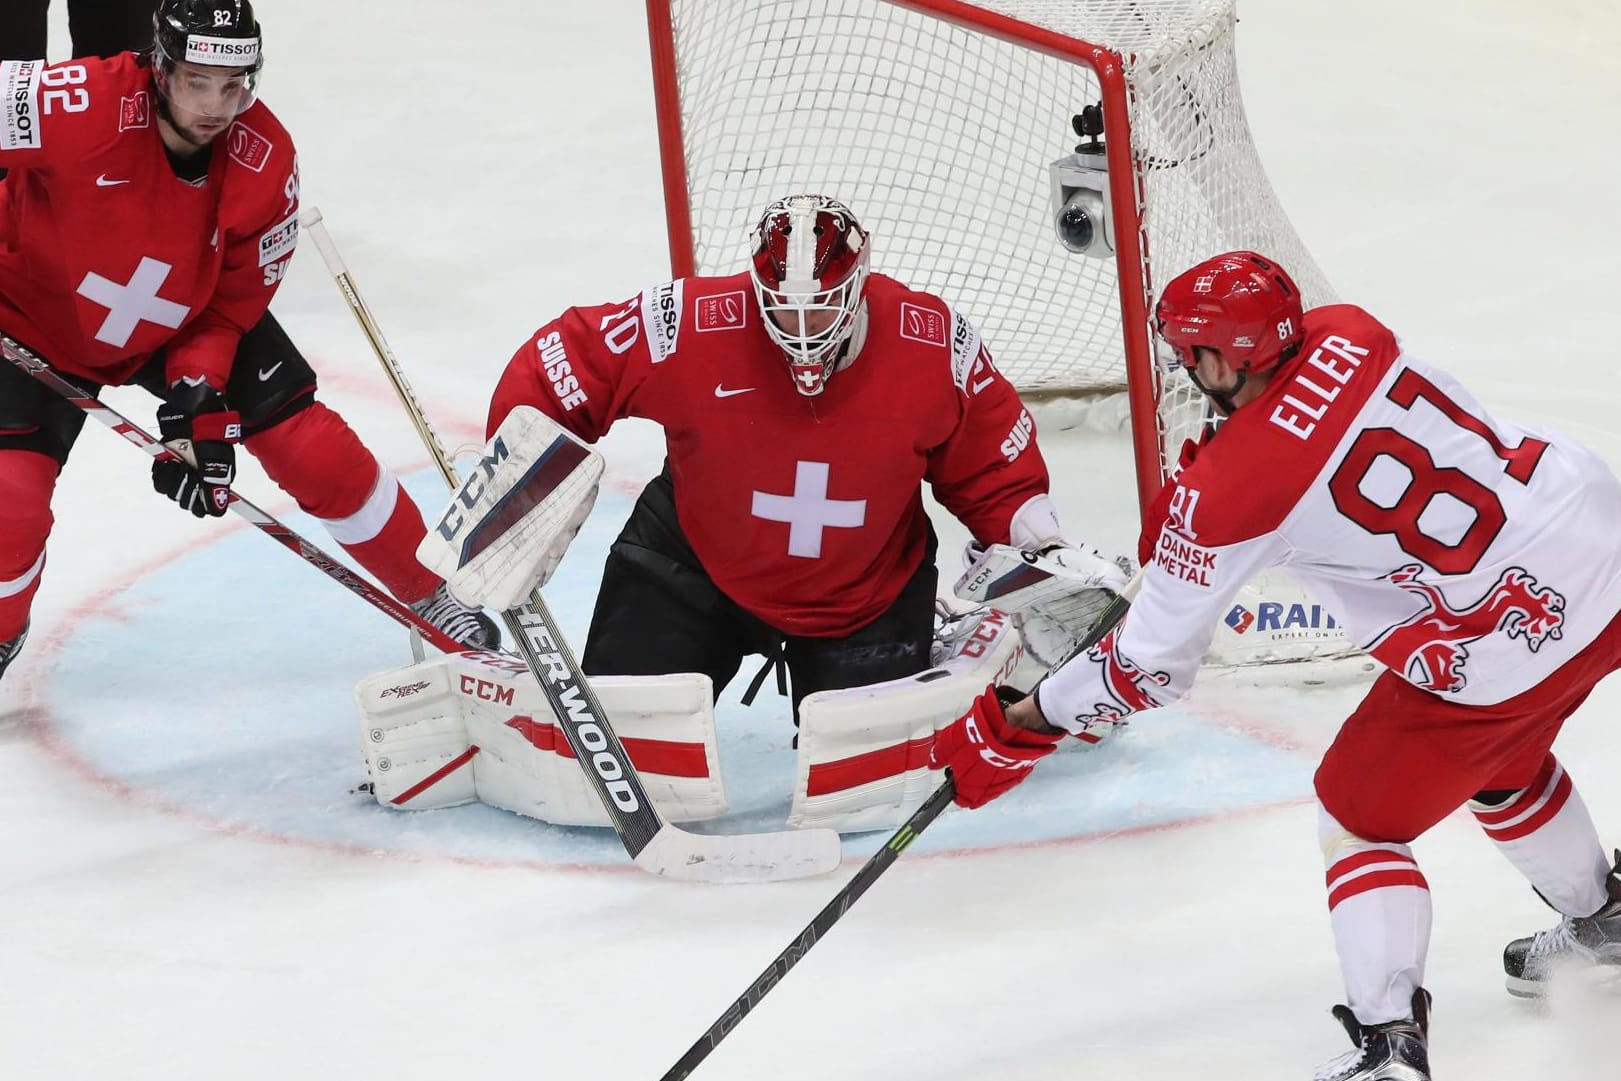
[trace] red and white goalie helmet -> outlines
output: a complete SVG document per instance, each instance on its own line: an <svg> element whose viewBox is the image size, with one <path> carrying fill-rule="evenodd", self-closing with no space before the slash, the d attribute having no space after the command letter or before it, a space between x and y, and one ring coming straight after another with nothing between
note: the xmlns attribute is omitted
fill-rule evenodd
<svg viewBox="0 0 1621 1081"><path fill-rule="evenodd" d="M807 397L819 394L838 363L843 346L856 327L860 313L863 287L868 271L868 237L848 207L834 199L819 195L795 195L769 205L752 235L751 275L767 332L786 354L795 387Z"/></svg>
<svg viewBox="0 0 1621 1081"><path fill-rule="evenodd" d="M1304 335L1301 293L1289 275L1276 262L1250 251L1234 251L1206 259L1175 278L1164 288L1155 310L1158 333L1175 351L1184 368L1196 368L1195 346L1212 348L1238 372L1262 373L1293 357L1301 347Z"/></svg>

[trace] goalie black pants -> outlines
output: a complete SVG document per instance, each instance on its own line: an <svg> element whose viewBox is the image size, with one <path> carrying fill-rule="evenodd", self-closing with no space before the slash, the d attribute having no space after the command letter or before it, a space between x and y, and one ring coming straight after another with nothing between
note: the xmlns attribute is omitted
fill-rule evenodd
<svg viewBox="0 0 1621 1081"><path fill-rule="evenodd" d="M893 604L872 623L841 639L785 635L726 597L703 568L678 523L673 484L667 468L646 487L608 555L582 659L586 675L657 675L697 671L709 675L717 698L750 653L781 660L787 668L796 723L800 701L809 693L860 686L915 674L928 668L938 574L935 565L937 542L931 526L923 560Z"/></svg>

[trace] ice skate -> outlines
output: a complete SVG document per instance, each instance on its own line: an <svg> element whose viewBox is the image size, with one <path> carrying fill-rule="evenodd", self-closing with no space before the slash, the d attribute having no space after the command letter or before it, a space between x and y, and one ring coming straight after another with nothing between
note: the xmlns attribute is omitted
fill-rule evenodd
<svg viewBox="0 0 1621 1081"><path fill-rule="evenodd" d="M26 623L24 628L14 639L0 644L0 677L4 674L9 665L21 650L28 635L29 627Z"/></svg>
<svg viewBox="0 0 1621 1081"><path fill-rule="evenodd" d="M412 611L459 643L471 649L494 650L499 648L502 639L497 624L481 610L468 607L454 598L442 582L434 592L427 597L410 605Z"/></svg>
<svg viewBox="0 0 1621 1081"><path fill-rule="evenodd" d="M1621 987L1621 851L1616 851L1616 867L1607 880L1612 900L1592 916L1581 918L1563 917L1558 925L1529 937L1513 940L1504 950L1504 963L1507 988L1510 994L1524 998L1541 998L1548 993L1550 981L1559 972L1586 969L1602 969L1599 975L1608 976Z"/></svg>
<svg viewBox="0 0 1621 1081"><path fill-rule="evenodd" d="M1312 1081L1431 1081L1427 1053L1427 1033L1430 998L1429 993L1420 988L1413 997L1413 1017L1371 1026L1361 1025L1347 1006L1336 1006L1332 1013L1345 1027L1356 1047L1318 1070Z"/></svg>

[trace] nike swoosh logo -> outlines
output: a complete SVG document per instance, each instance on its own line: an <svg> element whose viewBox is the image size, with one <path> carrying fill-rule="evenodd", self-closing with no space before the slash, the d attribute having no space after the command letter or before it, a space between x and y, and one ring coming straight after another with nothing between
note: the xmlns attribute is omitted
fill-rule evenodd
<svg viewBox="0 0 1621 1081"><path fill-rule="evenodd" d="M258 377L260 381L268 381L285 362L279 362L267 369L260 369L258 372Z"/></svg>
<svg viewBox="0 0 1621 1081"><path fill-rule="evenodd" d="M723 384L717 384L714 394L718 398L725 398L751 392L757 388L749 387L734 389L725 389Z"/></svg>
<svg viewBox="0 0 1621 1081"><path fill-rule="evenodd" d="M130 179L108 179L105 173L97 176L96 183L98 187L106 187L122 185L131 183Z"/></svg>

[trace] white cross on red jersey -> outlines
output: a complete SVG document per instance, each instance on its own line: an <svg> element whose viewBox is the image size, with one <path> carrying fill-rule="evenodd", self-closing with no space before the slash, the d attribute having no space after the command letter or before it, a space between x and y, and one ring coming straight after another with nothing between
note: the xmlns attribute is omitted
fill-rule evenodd
<svg viewBox="0 0 1621 1081"><path fill-rule="evenodd" d="M864 524L866 500L834 500L827 497L830 466L827 462L796 462L794 491L786 496L754 491L751 512L755 517L789 524L787 551L790 556L813 559L821 557L823 531L828 528L857 528Z"/></svg>

